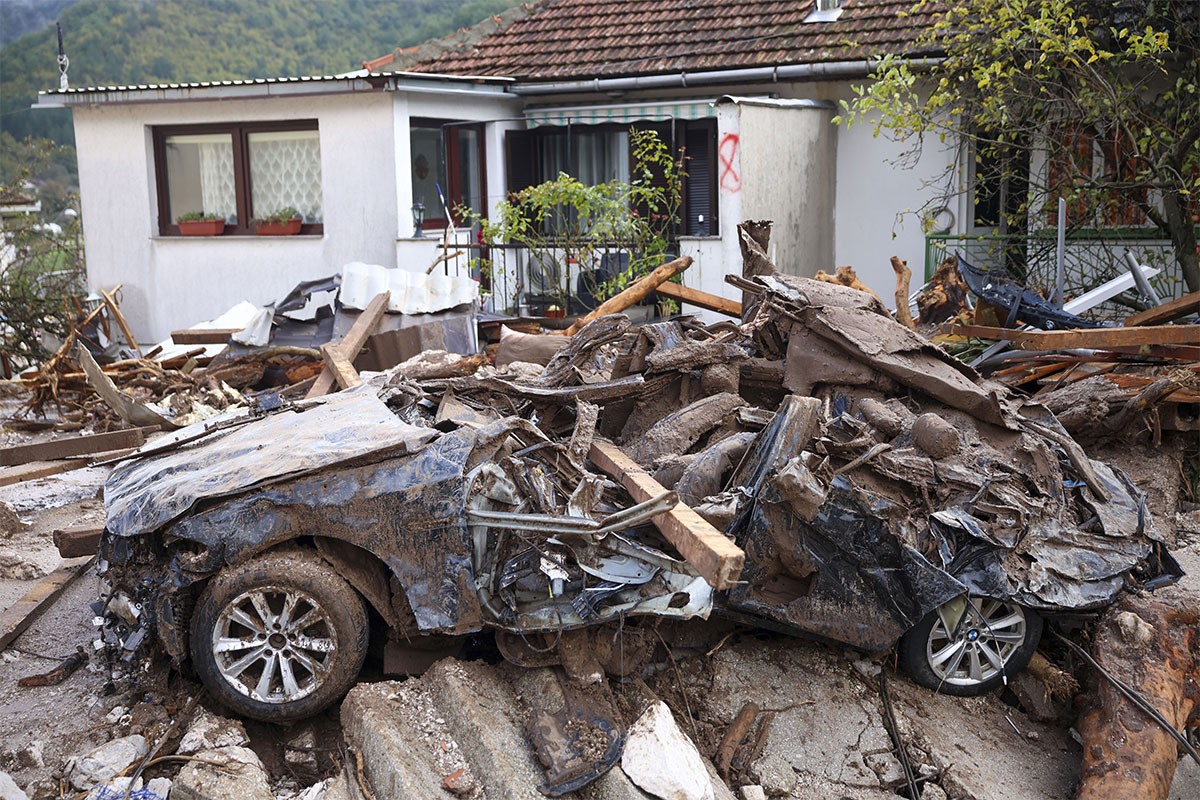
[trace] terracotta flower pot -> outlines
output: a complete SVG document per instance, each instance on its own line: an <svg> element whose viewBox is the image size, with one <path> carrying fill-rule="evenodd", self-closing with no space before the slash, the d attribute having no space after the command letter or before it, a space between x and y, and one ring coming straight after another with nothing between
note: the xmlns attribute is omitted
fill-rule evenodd
<svg viewBox="0 0 1200 800"><path fill-rule="evenodd" d="M302 222L301 217L296 217L283 222L278 222L260 221L256 224L255 231L257 235L294 235L300 233Z"/></svg>
<svg viewBox="0 0 1200 800"><path fill-rule="evenodd" d="M216 236L222 234L226 223L224 219L218 219L214 220L182 220L177 223L182 236Z"/></svg>

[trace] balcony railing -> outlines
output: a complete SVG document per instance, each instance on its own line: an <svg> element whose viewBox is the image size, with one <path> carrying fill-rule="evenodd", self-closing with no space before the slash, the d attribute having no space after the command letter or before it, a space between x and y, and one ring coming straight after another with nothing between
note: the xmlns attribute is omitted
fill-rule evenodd
<svg viewBox="0 0 1200 800"><path fill-rule="evenodd" d="M1064 262L1064 292L1066 300L1078 296L1114 278L1129 273L1124 251L1130 250L1140 264L1155 267L1161 271L1149 281L1162 300L1180 297L1186 290L1171 242L1155 237L1156 231L1140 230L1073 231L1067 235ZM937 234L926 237L925 276L927 281L941 262L950 255L958 253L974 266L1005 270L1017 281L1045 297L1051 297L1056 286L1057 240L1053 228L1021 235L971 235ZM1094 308L1091 313L1095 318L1118 320L1129 314L1132 308L1119 297Z"/></svg>
<svg viewBox="0 0 1200 800"><path fill-rule="evenodd" d="M446 253L460 253L459 257L446 259L439 269L449 274L469 270L472 277L480 281L485 307L496 312L516 316L557 317L584 314L620 288L619 277L629 266L632 253L637 252L631 244L618 242L591 243L583 250L558 247L535 253L523 246L514 244L482 245L464 235L445 246ZM654 298L652 294L645 304L653 306Z"/></svg>

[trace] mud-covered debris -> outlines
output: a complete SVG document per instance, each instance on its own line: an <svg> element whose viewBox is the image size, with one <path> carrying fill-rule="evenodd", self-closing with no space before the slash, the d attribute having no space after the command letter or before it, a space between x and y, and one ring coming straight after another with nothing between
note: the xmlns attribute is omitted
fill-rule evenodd
<svg viewBox="0 0 1200 800"><path fill-rule="evenodd" d="M70 784L79 790L86 791L98 784L105 784L129 767L145 757L148 751L147 740L139 734L114 739L70 761L67 766L67 774Z"/></svg>
<svg viewBox="0 0 1200 800"><path fill-rule="evenodd" d="M197 752L191 760L186 763L175 779L171 789L171 800L274 800L267 774L257 754L247 747L231 746Z"/></svg>

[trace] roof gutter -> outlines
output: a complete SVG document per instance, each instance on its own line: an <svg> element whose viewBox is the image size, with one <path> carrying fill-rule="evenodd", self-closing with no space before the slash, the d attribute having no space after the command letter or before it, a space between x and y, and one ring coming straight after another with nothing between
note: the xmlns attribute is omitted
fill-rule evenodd
<svg viewBox="0 0 1200 800"><path fill-rule="evenodd" d="M884 62L880 58L849 61L825 62L688 73L682 72L674 74L548 82L518 82L507 88L510 92L527 96L595 92L618 92L651 89L686 88L719 84L776 82L794 80L808 80L866 78ZM924 72L942 61L943 57L923 57L904 60L911 69Z"/></svg>

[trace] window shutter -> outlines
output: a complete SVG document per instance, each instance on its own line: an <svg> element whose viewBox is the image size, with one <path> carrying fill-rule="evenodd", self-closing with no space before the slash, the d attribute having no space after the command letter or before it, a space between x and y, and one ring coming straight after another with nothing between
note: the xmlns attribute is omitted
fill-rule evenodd
<svg viewBox="0 0 1200 800"><path fill-rule="evenodd" d="M709 236L716 235L718 228L715 216L715 172L713 168L713 140L715 136L715 126L701 123L687 125L684 139L686 157L685 168L687 175L684 185L684 205L682 211L682 225L684 234L692 236Z"/></svg>
<svg viewBox="0 0 1200 800"><path fill-rule="evenodd" d="M506 192L512 193L536 184L535 176L537 164L534 150L535 130L511 130L506 132L505 139L507 174Z"/></svg>

